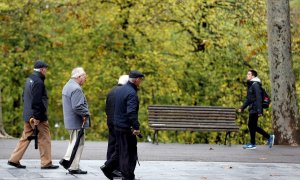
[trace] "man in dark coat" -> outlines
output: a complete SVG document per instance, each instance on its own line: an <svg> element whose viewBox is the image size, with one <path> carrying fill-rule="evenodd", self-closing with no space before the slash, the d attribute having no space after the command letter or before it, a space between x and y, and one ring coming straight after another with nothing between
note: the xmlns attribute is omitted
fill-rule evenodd
<svg viewBox="0 0 300 180"><path fill-rule="evenodd" d="M270 135L267 133L261 128L257 126L258 120L259 117L263 115L263 110L262 106L263 96L260 79L257 76L257 72L254 70L249 70L247 74L247 85L248 87L246 99L244 103L240 109L239 108L239 112L243 112L242 111L249 106L249 112L248 129L249 127L251 142L243 146L244 149L256 149L256 143L255 139L256 133L257 132L264 136L268 141L269 146L270 148L273 146L275 137L274 135Z"/></svg>
<svg viewBox="0 0 300 180"><path fill-rule="evenodd" d="M116 92L114 120L115 130L120 157L119 164L120 170L123 176L123 179L134 179L135 177L134 171L136 166L136 163L138 159L137 154L137 141L136 136L140 135L140 125L138 120L139 102L137 94L138 89L140 85L144 78L144 75L138 71L131 71L129 74L129 82L125 85L119 88Z"/></svg>
<svg viewBox="0 0 300 180"><path fill-rule="evenodd" d="M21 139L19 141L8 162L8 164L17 168L26 168L26 166L20 164L20 160L21 160L30 142L27 138L32 135L34 130L34 126L37 126L39 132L38 135L38 144L40 153L41 163L41 169L57 169L59 166L52 164L51 149L51 139L49 127L47 114L48 102L47 92L44 83L45 78L48 66L45 62L41 61L37 61L34 66L34 72L27 78L23 94L24 109L23 110L23 118L25 122L23 131ZM32 118L33 123L29 122Z"/></svg>
<svg viewBox="0 0 300 180"><path fill-rule="evenodd" d="M113 176L121 176L118 170L119 168L118 163L119 165L119 155L118 151L115 151L118 146L116 142L116 136L114 130L114 125L113 123L114 119L115 99L115 94L117 90L117 89L126 84L127 84L129 77L128 75L123 75L119 77L119 78L117 86L114 86L110 92L108 94L106 100L106 105L105 110L107 117L107 124L109 131L108 143L107 154L107 161L100 168L108 179L113 179Z"/></svg>
<svg viewBox="0 0 300 180"><path fill-rule="evenodd" d="M114 131L113 119L114 119L115 93L116 91L119 87L124 85L127 84L129 77L128 75L123 75L119 77L119 78L117 86L114 86L112 90L108 93L106 100L106 106L105 110L107 117L107 124L109 131L108 145L107 152L107 160L110 159L115 150L116 139Z"/></svg>
<svg viewBox="0 0 300 180"><path fill-rule="evenodd" d="M131 71L129 74L129 80L127 84L116 89L115 96L114 121L114 127L117 143L117 148L115 152L119 153L119 168L122 175L122 179L135 179L135 175L134 172L138 158L137 155L137 141L136 136L140 136L140 125L138 120L139 102L137 94L138 89L144 77L142 73L138 71ZM101 169L108 178L112 180L111 176L108 176L112 169L109 169L110 164L107 164L107 168Z"/></svg>

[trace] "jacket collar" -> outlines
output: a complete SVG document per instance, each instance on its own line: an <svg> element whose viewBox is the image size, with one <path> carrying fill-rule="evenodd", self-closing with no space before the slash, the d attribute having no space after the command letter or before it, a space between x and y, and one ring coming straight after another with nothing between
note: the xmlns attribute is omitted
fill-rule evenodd
<svg viewBox="0 0 300 180"><path fill-rule="evenodd" d="M257 83L261 85L261 80L257 77L256 77L252 79L247 81L247 83L248 89L250 87L255 83Z"/></svg>
<svg viewBox="0 0 300 180"><path fill-rule="evenodd" d="M37 76L43 80L44 81L45 80L45 76L41 73L37 71L35 71L34 70L33 75Z"/></svg>
<svg viewBox="0 0 300 180"><path fill-rule="evenodd" d="M133 83L129 81L128 80L128 84L132 87L137 91L138 91L138 90L137 86Z"/></svg>

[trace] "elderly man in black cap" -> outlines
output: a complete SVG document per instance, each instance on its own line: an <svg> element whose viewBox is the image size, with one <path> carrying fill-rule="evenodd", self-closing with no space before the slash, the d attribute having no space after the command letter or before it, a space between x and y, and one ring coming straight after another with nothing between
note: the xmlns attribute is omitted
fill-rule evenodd
<svg viewBox="0 0 300 180"><path fill-rule="evenodd" d="M21 165L20 161L22 158L30 142L27 138L32 135L34 130L34 126L37 126L38 132L38 146L40 152L41 164L41 169L56 169L60 167L52 164L51 149L51 139L49 127L47 114L48 100L46 88L44 82L48 66L45 62L41 61L37 61L34 66L34 72L27 78L23 94L24 110L23 108L24 129L21 137L19 141L8 162L8 164L17 168L25 168L27 166Z"/></svg>
<svg viewBox="0 0 300 180"><path fill-rule="evenodd" d="M142 73L138 71L131 71L129 74L129 80L127 84L117 89L115 93L114 125L116 138L118 146L117 147L116 152L119 153L119 168L122 175L122 179L135 179L135 175L134 172L138 158L137 155L137 141L136 136L141 136L139 127L140 125L138 120L139 102L137 94L138 89L144 77ZM106 166L102 166L101 169L106 176L110 179L114 178L112 177L112 171L115 169L109 165L111 164L106 164Z"/></svg>

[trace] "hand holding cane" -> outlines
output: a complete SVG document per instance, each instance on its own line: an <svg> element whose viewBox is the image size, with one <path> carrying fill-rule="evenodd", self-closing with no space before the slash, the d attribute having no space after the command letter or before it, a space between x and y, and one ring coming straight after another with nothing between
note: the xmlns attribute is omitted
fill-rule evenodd
<svg viewBox="0 0 300 180"><path fill-rule="evenodd" d="M34 139L35 143L35 149L38 149L38 136L39 130L38 130L36 120L34 118L30 118L29 123L33 125L34 125L33 134L33 135L27 137L27 141L28 140L30 141Z"/></svg>

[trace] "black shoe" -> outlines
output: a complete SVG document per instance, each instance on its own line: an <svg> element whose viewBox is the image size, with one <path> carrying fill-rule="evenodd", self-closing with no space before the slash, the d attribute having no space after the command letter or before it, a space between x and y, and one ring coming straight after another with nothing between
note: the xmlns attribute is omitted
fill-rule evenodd
<svg viewBox="0 0 300 180"><path fill-rule="evenodd" d="M76 170L68 170L70 174L87 174L87 171L84 171L80 169Z"/></svg>
<svg viewBox="0 0 300 180"><path fill-rule="evenodd" d="M131 178L122 177L122 180L139 180L141 179Z"/></svg>
<svg viewBox="0 0 300 180"><path fill-rule="evenodd" d="M68 169L70 166L70 165L69 161L65 160L66 159L61 159L59 162L59 164L65 168L67 171Z"/></svg>
<svg viewBox="0 0 300 180"><path fill-rule="evenodd" d="M111 180L113 179L113 175L111 170L105 165L101 166L100 168L106 177Z"/></svg>
<svg viewBox="0 0 300 180"><path fill-rule="evenodd" d="M122 173L120 171L116 170L115 169L112 173L113 177L123 177Z"/></svg>
<svg viewBox="0 0 300 180"><path fill-rule="evenodd" d="M45 167L41 167L41 169L58 169L60 167L57 165L52 165Z"/></svg>
<svg viewBox="0 0 300 180"><path fill-rule="evenodd" d="M24 168L22 169L26 168L26 166L19 164L21 163L15 163L10 161L9 160L7 164L13 166L17 168Z"/></svg>

